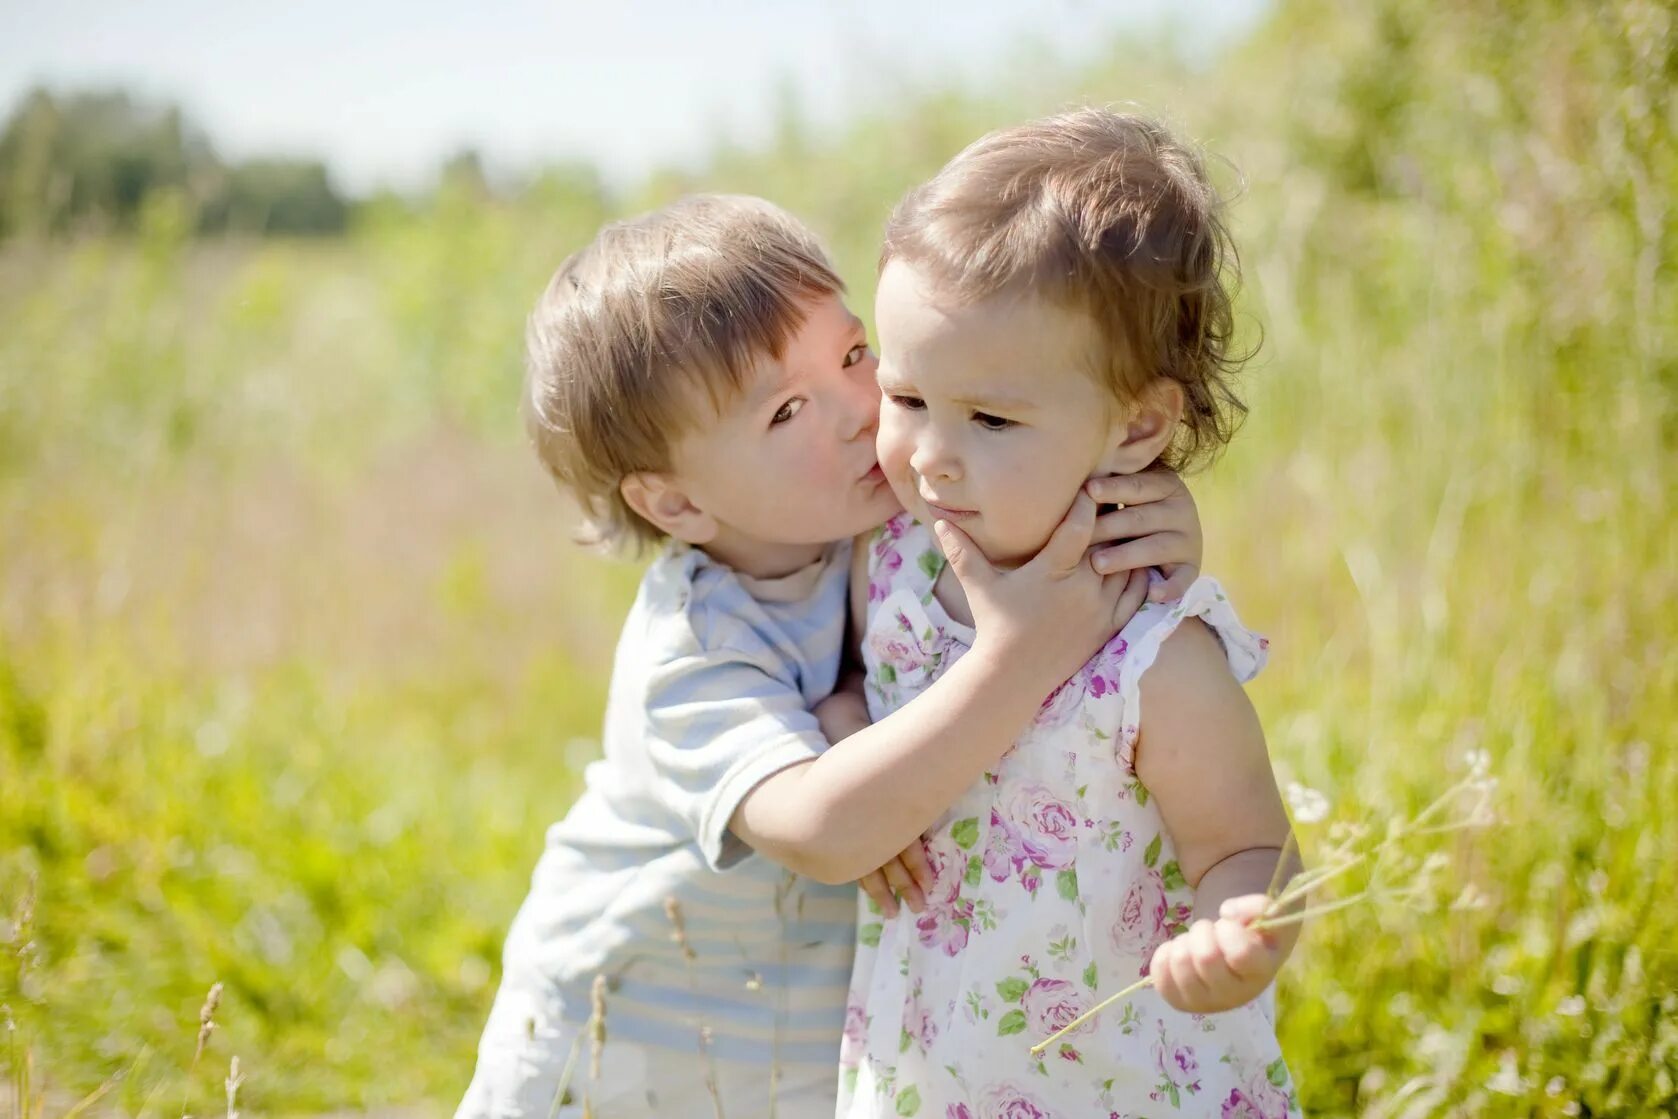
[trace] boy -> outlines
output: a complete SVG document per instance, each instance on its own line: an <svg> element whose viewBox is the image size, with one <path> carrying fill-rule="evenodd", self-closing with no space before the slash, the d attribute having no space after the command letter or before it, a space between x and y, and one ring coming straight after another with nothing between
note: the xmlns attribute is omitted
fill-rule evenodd
<svg viewBox="0 0 1678 1119"><path fill-rule="evenodd" d="M588 767L585 794L554 828L506 944L504 974L460 1115L576 1115L572 1101L609 1119L640 1115L830 1116L855 927L854 880L888 885L918 907L919 834L1013 741L1046 696L1135 612L1146 581L1123 570L1159 563L1199 564L1199 528L1187 492L1172 474L1115 479L1080 496L1043 552L1012 572L987 571L970 592L984 635L913 710L860 731L831 752L814 709L834 688L843 642L850 539L898 511L873 451L880 399L863 327L841 302L842 286L809 231L770 204L745 197L697 197L603 232L558 271L531 317L525 411L543 465L581 502L593 540L614 545L661 543L626 622L615 660L600 761ZM1131 505L1098 519L1103 539L1151 533L1095 560L1085 556L1098 527L1095 499Z"/></svg>

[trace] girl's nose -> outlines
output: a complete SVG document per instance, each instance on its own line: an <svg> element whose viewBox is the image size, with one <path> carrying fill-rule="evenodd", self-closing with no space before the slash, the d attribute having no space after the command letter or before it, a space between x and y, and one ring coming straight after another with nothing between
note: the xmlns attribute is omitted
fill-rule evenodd
<svg viewBox="0 0 1678 1119"><path fill-rule="evenodd" d="M910 466L920 477L950 481L959 479L961 473L959 459L949 445L939 434L933 424L922 424L916 435L915 446L910 458Z"/></svg>

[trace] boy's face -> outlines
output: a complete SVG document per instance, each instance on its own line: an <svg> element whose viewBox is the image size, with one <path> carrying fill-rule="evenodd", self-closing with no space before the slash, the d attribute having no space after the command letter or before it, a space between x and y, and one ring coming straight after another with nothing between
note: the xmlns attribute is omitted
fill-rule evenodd
<svg viewBox="0 0 1678 1119"><path fill-rule="evenodd" d="M880 402L875 359L861 323L835 294L809 301L805 323L788 339L781 361L763 359L723 414L677 443L672 453L672 474L689 501L709 520L702 545L716 557L747 573L763 576L787 572L813 559L822 546L872 528L899 510L877 462L875 448Z"/></svg>
<svg viewBox="0 0 1678 1119"><path fill-rule="evenodd" d="M912 265L893 260L881 275L875 311L880 344L879 386L883 395L877 453L891 486L907 511L927 524L942 518L960 527L998 566L1016 566L1040 550L1088 477L1122 467L1115 449L1125 441L1125 424L1113 397L1087 372L1098 349L1096 329L1087 316L1035 297L1006 294L964 305L940 297L926 276Z"/></svg>

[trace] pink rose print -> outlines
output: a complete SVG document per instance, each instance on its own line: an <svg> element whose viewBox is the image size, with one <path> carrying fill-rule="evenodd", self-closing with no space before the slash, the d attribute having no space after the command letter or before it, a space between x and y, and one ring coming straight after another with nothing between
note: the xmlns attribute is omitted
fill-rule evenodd
<svg viewBox="0 0 1678 1119"><path fill-rule="evenodd" d="M1070 805L1056 797L1052 791L1041 785L1020 787L1011 794L1005 807L1006 814L1016 830L1022 852L1029 861L1044 870L1060 870L1071 866L1076 859L1079 818Z"/></svg>
<svg viewBox="0 0 1678 1119"><path fill-rule="evenodd" d="M965 1103L952 1103L946 1107L946 1119L973 1119L972 1113Z"/></svg>
<svg viewBox="0 0 1678 1119"><path fill-rule="evenodd" d="M855 1003L847 1005L841 1048L840 1063L842 1068L854 1068L858 1066L866 1041L866 1019L863 1007Z"/></svg>
<svg viewBox="0 0 1678 1119"><path fill-rule="evenodd" d="M1199 1075L1198 1060L1193 1047L1179 1044L1169 1044L1162 1041L1154 1044L1153 1051L1158 1069L1163 1077L1191 1091L1199 1091Z"/></svg>
<svg viewBox="0 0 1678 1119"><path fill-rule="evenodd" d="M953 957L961 953L967 945L973 912L973 903L969 901L960 901L950 908L927 908L915 922L919 941L924 946L942 951L945 955Z"/></svg>
<svg viewBox="0 0 1678 1119"><path fill-rule="evenodd" d="M934 875L933 886L926 899L929 907L949 908L954 905L959 896L966 864L964 853L948 833L942 833L924 843L928 864Z"/></svg>
<svg viewBox="0 0 1678 1119"><path fill-rule="evenodd" d="M1166 939L1167 899L1162 877L1157 870L1148 867L1127 892L1121 904L1119 914L1110 930L1110 942L1115 951L1122 955L1137 959L1145 969L1154 951Z"/></svg>
<svg viewBox="0 0 1678 1119"><path fill-rule="evenodd" d="M1119 688L1120 666L1128 650L1128 644L1122 637L1116 636L1087 663L1082 673L1085 693L1094 698L1116 694Z"/></svg>
<svg viewBox="0 0 1678 1119"><path fill-rule="evenodd" d="M1252 1078L1245 1089L1233 1089L1223 1104L1221 1112L1222 1119L1288 1119L1289 1113L1288 1099L1286 1093L1268 1081L1262 1073Z"/></svg>
<svg viewBox="0 0 1678 1119"><path fill-rule="evenodd" d="M1065 723L1076 710L1082 693L1079 677L1075 676L1059 685L1043 702L1034 720L1034 728L1052 728Z"/></svg>
<svg viewBox="0 0 1678 1119"><path fill-rule="evenodd" d="M901 554L884 539L874 548L878 558L869 582L869 603L883 602L889 593L893 576L901 569L903 561Z"/></svg>
<svg viewBox="0 0 1678 1119"><path fill-rule="evenodd" d="M980 1119L1047 1119L1048 1113L1038 1101L1018 1087L1008 1084L998 1084L988 1089L980 1105Z"/></svg>
<svg viewBox="0 0 1678 1119"><path fill-rule="evenodd" d="M990 826L983 858L985 869L993 881L1000 882L1006 881L1023 863L1025 857L1017 834L1011 825L993 808L991 812Z"/></svg>
<svg viewBox="0 0 1678 1119"><path fill-rule="evenodd" d="M1047 1036L1065 1027L1089 1008L1089 1002L1081 989L1069 981L1047 978L1037 978L1025 992L1022 1002L1028 1021L1032 1022L1037 1036ZM1077 1034L1090 1032L1093 1023L1087 1021L1072 1032Z"/></svg>

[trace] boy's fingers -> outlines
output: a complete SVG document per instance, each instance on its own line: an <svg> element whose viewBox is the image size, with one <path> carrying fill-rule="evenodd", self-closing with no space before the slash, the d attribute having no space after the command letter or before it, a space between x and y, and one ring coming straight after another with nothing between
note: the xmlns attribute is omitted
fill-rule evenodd
<svg viewBox="0 0 1678 1119"><path fill-rule="evenodd" d="M879 908L884 916L888 918L895 917L897 910L897 902L891 891L881 870L874 870L859 880L859 887Z"/></svg>
<svg viewBox="0 0 1678 1119"><path fill-rule="evenodd" d="M881 868L889 886L912 912L919 913L924 907L924 900L921 893L900 857L895 857Z"/></svg>
<svg viewBox="0 0 1678 1119"><path fill-rule="evenodd" d="M1068 511L1041 550L1031 563L1045 565L1050 571L1071 572L1082 562L1089 547L1095 522L1096 504L1085 491L1080 490Z"/></svg>
<svg viewBox="0 0 1678 1119"><path fill-rule="evenodd" d="M1185 562L1188 558L1188 540L1180 533L1168 531L1151 534L1123 543L1096 549L1091 558L1096 570L1104 574L1125 570Z"/></svg>
<svg viewBox="0 0 1678 1119"><path fill-rule="evenodd" d="M921 839L916 839L899 857L923 893L930 893L934 884L935 876L926 854L924 843Z"/></svg>
<svg viewBox="0 0 1678 1119"><path fill-rule="evenodd" d="M963 587L969 590L986 585L995 575L994 569L961 529L947 521L939 520L934 523L934 531L950 567Z"/></svg>
<svg viewBox="0 0 1678 1119"><path fill-rule="evenodd" d="M1161 569L1165 575L1164 581L1151 586L1148 593L1149 602L1171 602L1181 598L1199 576L1199 567L1188 564L1173 564Z"/></svg>
<svg viewBox="0 0 1678 1119"><path fill-rule="evenodd" d="M1119 542L1148 535L1161 529L1168 522L1157 502L1123 507L1102 514L1098 517L1093 535L1093 543L1100 544Z"/></svg>
<svg viewBox="0 0 1678 1119"><path fill-rule="evenodd" d="M1181 478L1173 472L1162 470L1152 470L1128 475L1107 475L1090 479L1084 489L1096 501L1103 504L1145 504L1169 498L1187 488Z"/></svg>

